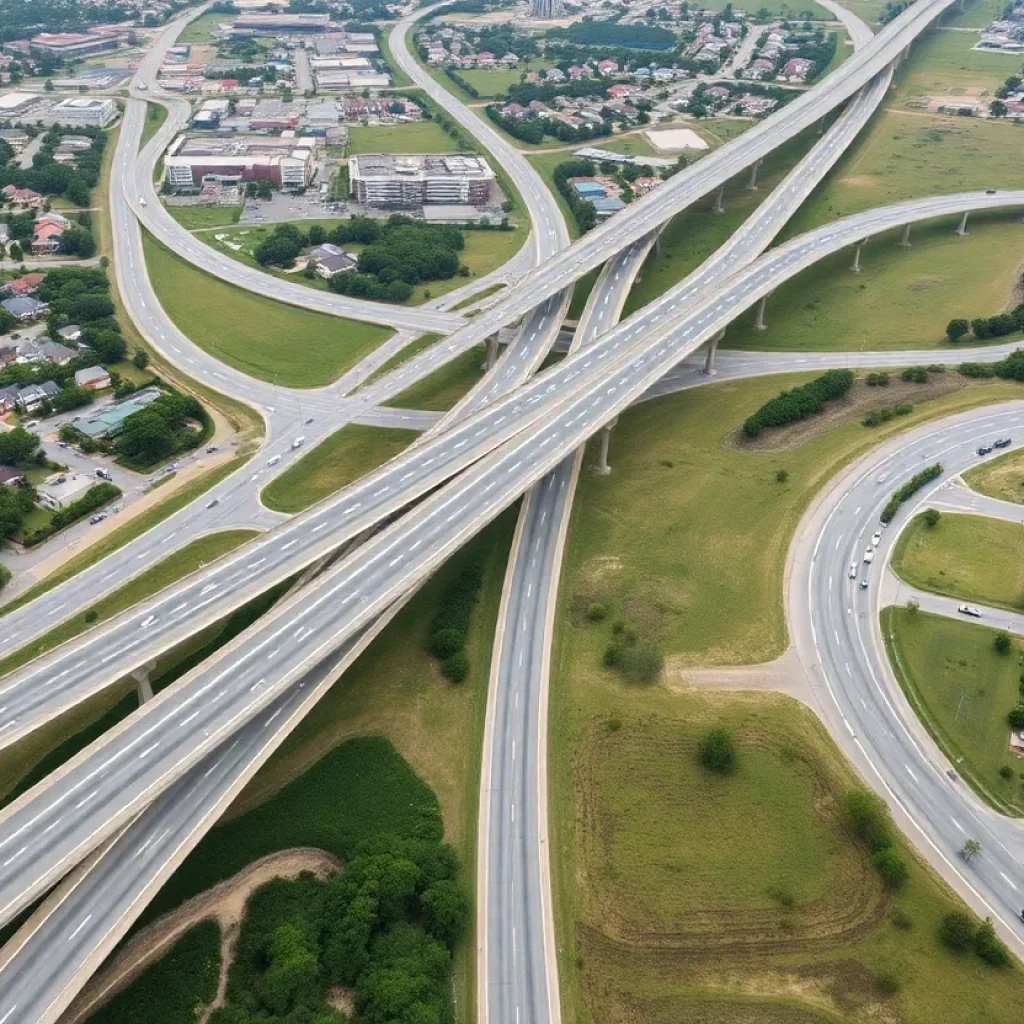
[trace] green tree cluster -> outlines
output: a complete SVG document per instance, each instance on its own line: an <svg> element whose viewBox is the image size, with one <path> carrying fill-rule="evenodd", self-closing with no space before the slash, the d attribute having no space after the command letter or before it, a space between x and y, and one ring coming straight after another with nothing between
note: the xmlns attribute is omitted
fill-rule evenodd
<svg viewBox="0 0 1024 1024"><path fill-rule="evenodd" d="M448 585L441 598L441 607L434 617L428 641L428 650L431 656L439 660L442 674L452 682L461 683L467 678L470 666L466 646L473 613L483 581L483 569L481 564L474 562L466 566Z"/></svg>
<svg viewBox="0 0 1024 1024"><path fill-rule="evenodd" d="M648 683L658 681L664 669L664 656L658 646L650 640L643 640L624 621L619 620L612 624L612 638L605 650L603 657L604 667L616 669L627 681L638 683Z"/></svg>
<svg viewBox="0 0 1024 1024"><path fill-rule="evenodd" d="M590 159L572 159L559 164L554 169L553 176L556 187L571 210L581 233L586 233L597 224L597 214L593 203L583 199L570 183L569 179L579 177L592 177L595 173L595 165Z"/></svg>
<svg viewBox="0 0 1024 1024"><path fill-rule="evenodd" d="M114 446L127 465L145 468L180 451L194 447L203 437L203 429L196 429L189 423L197 422L204 428L208 422L207 415L198 400L189 396L170 391L126 418Z"/></svg>
<svg viewBox="0 0 1024 1024"><path fill-rule="evenodd" d="M942 474L942 466L939 462L914 475L910 480L894 492L881 513L880 518L883 523L889 523L895 515L901 505L918 490Z"/></svg>
<svg viewBox="0 0 1024 1024"><path fill-rule="evenodd" d="M851 370L831 370L823 375L799 387L783 392L766 403L744 422L743 429L747 437L755 438L766 428L780 426L799 421L822 412L827 402L843 397L850 391L855 377Z"/></svg>
<svg viewBox="0 0 1024 1024"><path fill-rule="evenodd" d="M940 923L939 936L942 942L952 951L960 953L972 951L989 965L997 967L1010 966L1011 958L1008 948L996 937L991 918L979 923L970 913L963 911L953 911L945 914Z"/></svg>
<svg viewBox="0 0 1024 1024"><path fill-rule="evenodd" d="M867 847L871 854L873 863L887 887L894 889L901 888L907 881L909 874L908 867L896 848L894 832L887 808L875 794L863 789L853 789L844 796L844 809L847 823L851 830Z"/></svg>

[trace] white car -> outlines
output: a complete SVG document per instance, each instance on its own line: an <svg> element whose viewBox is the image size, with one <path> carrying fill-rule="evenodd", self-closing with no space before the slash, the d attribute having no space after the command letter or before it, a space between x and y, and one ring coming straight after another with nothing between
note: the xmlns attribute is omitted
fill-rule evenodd
<svg viewBox="0 0 1024 1024"><path fill-rule="evenodd" d="M872 563L874 556L874 550L872 546L868 546L865 551L863 558L864 563Z"/></svg>
<svg viewBox="0 0 1024 1024"><path fill-rule="evenodd" d="M872 537L872 545L876 547L880 544L882 537L881 531L876 531Z"/></svg>
<svg viewBox="0 0 1024 1024"><path fill-rule="evenodd" d="M858 569L856 562L851 562L848 573L848 577L851 579L855 579L857 575Z"/></svg>
<svg viewBox="0 0 1024 1024"><path fill-rule="evenodd" d="M140 196L138 198L138 202L140 206L145 207L147 206L147 202L144 197Z"/></svg>
<svg viewBox="0 0 1024 1024"><path fill-rule="evenodd" d="M964 604L960 604L957 609L959 613L976 618L981 618L981 612L977 607Z"/></svg>
<svg viewBox="0 0 1024 1024"><path fill-rule="evenodd" d="M291 447L293 450L301 447L305 440L304 436L299 436L292 442Z"/></svg>
<svg viewBox="0 0 1024 1024"><path fill-rule="evenodd" d="M270 466L274 466L280 461L281 457L280 455L275 455L268 460L267 465Z"/></svg>

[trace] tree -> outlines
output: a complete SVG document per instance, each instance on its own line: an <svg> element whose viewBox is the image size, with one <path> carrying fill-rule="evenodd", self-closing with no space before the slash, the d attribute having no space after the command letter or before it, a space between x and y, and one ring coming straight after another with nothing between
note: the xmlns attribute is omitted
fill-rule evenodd
<svg viewBox="0 0 1024 1024"><path fill-rule="evenodd" d="M48 93L54 92L55 88L54 84L52 80L48 78L45 82L44 87L44 91Z"/></svg>
<svg viewBox="0 0 1024 1024"><path fill-rule="evenodd" d="M929 508L923 514L923 520L926 526L933 528L937 525L940 519L940 513L937 509Z"/></svg>
<svg viewBox="0 0 1024 1024"><path fill-rule="evenodd" d="M1007 966L1011 961L1009 950L996 936L993 924L990 918L986 918L978 928L974 938L974 952L983 960L993 966Z"/></svg>
<svg viewBox="0 0 1024 1024"><path fill-rule="evenodd" d="M974 856L980 854L981 850L981 846L979 842L972 839L967 839L960 851L961 856L969 863Z"/></svg>
<svg viewBox="0 0 1024 1024"><path fill-rule="evenodd" d="M989 112L991 117L996 118L1005 118L1008 112L1008 108L1007 103L1000 99L996 99L989 103Z"/></svg>
<svg viewBox="0 0 1024 1024"><path fill-rule="evenodd" d="M16 241L9 246L9 257L12 261L19 262L23 261L24 258L23 251L19 243Z"/></svg>
<svg viewBox="0 0 1024 1024"><path fill-rule="evenodd" d="M453 880L441 880L430 886L422 895L421 902L429 931L451 948L465 930L470 914L469 902L465 893L459 884Z"/></svg>
<svg viewBox="0 0 1024 1024"><path fill-rule="evenodd" d="M918 599L912 597L907 600L905 607L908 613L912 616L916 615L918 612L920 607L920 603Z"/></svg>
<svg viewBox="0 0 1024 1024"><path fill-rule="evenodd" d="M1004 656L1009 654L1012 649L1012 640L1009 633L1005 631L1000 631L994 636L993 645L997 653Z"/></svg>
<svg viewBox="0 0 1024 1024"><path fill-rule="evenodd" d="M974 920L968 913L960 911L953 911L944 915L940 924L939 936L942 942L950 949L959 952L968 950L973 946L978 929Z"/></svg>
<svg viewBox="0 0 1024 1024"><path fill-rule="evenodd" d="M623 648L620 653L617 666L620 672L629 680L633 682L654 682L661 676L664 666L664 657L661 651L654 645L649 642Z"/></svg>
<svg viewBox="0 0 1024 1024"><path fill-rule="evenodd" d="M117 441L118 451L134 462L145 465L151 464L171 455L175 449L174 435L163 417L150 407L148 407L127 417Z"/></svg>
<svg viewBox="0 0 1024 1024"><path fill-rule="evenodd" d="M137 349L132 356L132 362L135 367L141 370L145 370L150 361L149 353L143 349Z"/></svg>
<svg viewBox="0 0 1024 1024"><path fill-rule="evenodd" d="M893 848L889 847L877 852L872 859L886 886L892 889L899 889L905 884L909 876L909 870L905 862Z"/></svg>
<svg viewBox="0 0 1024 1024"><path fill-rule="evenodd" d="M319 967L316 956L306 947L304 936L298 928L290 924L283 924L271 934L266 953L269 960L269 966L259 979L259 995L262 1002L276 1014L282 1015L291 1011L299 997L313 988L319 974Z"/></svg>
<svg viewBox="0 0 1024 1024"><path fill-rule="evenodd" d="M1024 706L1017 706L1008 713L1008 721L1010 726L1015 729L1024 729Z"/></svg>
<svg viewBox="0 0 1024 1024"><path fill-rule="evenodd" d="M320 225L314 224L308 229L308 244L312 246L318 246L323 244L327 238L327 234L324 228Z"/></svg>
<svg viewBox="0 0 1024 1024"><path fill-rule="evenodd" d="M83 338L93 349L101 363L115 363L124 359L127 351L127 345L123 337L115 331L104 330L99 331L91 330L83 333Z"/></svg>
<svg viewBox="0 0 1024 1024"><path fill-rule="evenodd" d="M784 469L777 470L775 480L780 483L785 483L788 481L789 475L788 471Z"/></svg>
<svg viewBox="0 0 1024 1024"><path fill-rule="evenodd" d="M73 227L64 232L60 240L59 251L65 255L73 255L85 259L91 258L95 254L96 244L90 232L80 227Z"/></svg>
<svg viewBox="0 0 1024 1024"><path fill-rule="evenodd" d="M970 324L966 319L956 318L947 323L946 334L949 341L956 342L969 333L970 329Z"/></svg>
<svg viewBox="0 0 1024 1024"><path fill-rule="evenodd" d="M39 436L20 427L0 434L0 463L12 466L29 461L39 447Z"/></svg>
<svg viewBox="0 0 1024 1024"><path fill-rule="evenodd" d="M736 752L731 732L724 728L715 728L705 733L699 741L698 748L701 763L709 770L718 774L727 774L734 770L736 763Z"/></svg>

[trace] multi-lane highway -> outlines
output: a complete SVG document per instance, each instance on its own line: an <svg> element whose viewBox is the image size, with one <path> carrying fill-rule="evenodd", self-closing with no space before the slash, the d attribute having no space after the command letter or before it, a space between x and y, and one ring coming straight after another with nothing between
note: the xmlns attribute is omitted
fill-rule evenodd
<svg viewBox="0 0 1024 1024"><path fill-rule="evenodd" d="M880 619L886 565L899 532L920 508L934 503L954 476L978 461L977 446L1000 435L1020 435L1024 427L1024 402L1014 402L962 414L902 435L868 455L836 479L803 520L792 543L786 605L794 643L815 694L821 714L835 738L865 778L886 797L899 824L934 867L981 914L994 917L1019 956L1024 952L1024 925L1018 914L1024 903L1024 861L1021 854L1022 825L989 809L962 781L947 774L954 769L936 747L902 693L885 652ZM879 513L892 492L921 468L938 462L944 467L942 476L912 496L887 528L880 525ZM983 853L966 865L957 855L967 838L980 841ZM877 530L883 535L872 565L862 564L862 554ZM857 563L857 579L849 578L848 567ZM870 582L866 591L858 586L861 576Z"/></svg>
<svg viewBox="0 0 1024 1024"><path fill-rule="evenodd" d="M501 410L523 419L564 376L567 396L534 427L520 431L451 486L442 488L267 617L259 629L245 634L0 814L0 917L7 918L149 802L193 764L262 709L344 641L379 615L394 599L420 583L446 557L657 379L682 355L696 348L762 295L815 260L858 239L920 216L1024 205L1024 192L999 195L966 195L900 204L837 221L779 247L722 283L721 289L662 331L633 341L621 355L601 340L536 378L509 398L498 401L440 438L436 445ZM125 652L106 642L124 623L98 633L70 655L68 670L98 680L118 673L137 651L145 649L145 631L162 625L150 611L140 623L136 612L123 636ZM185 619L197 610L187 605L166 610L172 629L185 630ZM253 579L249 553L226 561L237 576ZM360 503L349 500L340 511L355 520ZM310 517L292 542L309 533ZM427 445L407 457L415 458L432 447ZM387 489L401 492L393 478Z"/></svg>

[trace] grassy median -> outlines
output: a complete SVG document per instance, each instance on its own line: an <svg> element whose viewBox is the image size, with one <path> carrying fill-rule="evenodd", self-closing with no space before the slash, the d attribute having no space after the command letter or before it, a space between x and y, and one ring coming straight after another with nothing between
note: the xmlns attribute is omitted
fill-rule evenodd
<svg viewBox="0 0 1024 1024"><path fill-rule="evenodd" d="M484 345L477 345L382 404L391 407L440 411L446 411L451 408L481 379L486 355Z"/></svg>
<svg viewBox="0 0 1024 1024"><path fill-rule="evenodd" d="M1018 701L1020 641L1009 655L998 654L994 647L995 630L974 622L960 621L898 607L883 610L883 634L897 678L922 722L964 779L997 810L1017 816L1024 815L1024 762L1009 752L1007 714ZM999 773L1009 767L1009 775Z"/></svg>
<svg viewBox="0 0 1024 1024"><path fill-rule="evenodd" d="M922 514L916 515L899 536L892 558L892 567L899 577L914 587L961 600L1019 612L1024 610L1024 524L983 516L944 512L935 526L928 526Z"/></svg>
<svg viewBox="0 0 1024 1024"><path fill-rule="evenodd" d="M1014 451L986 461L962 474L964 482L974 490L998 499L1024 505L1024 453Z"/></svg>

